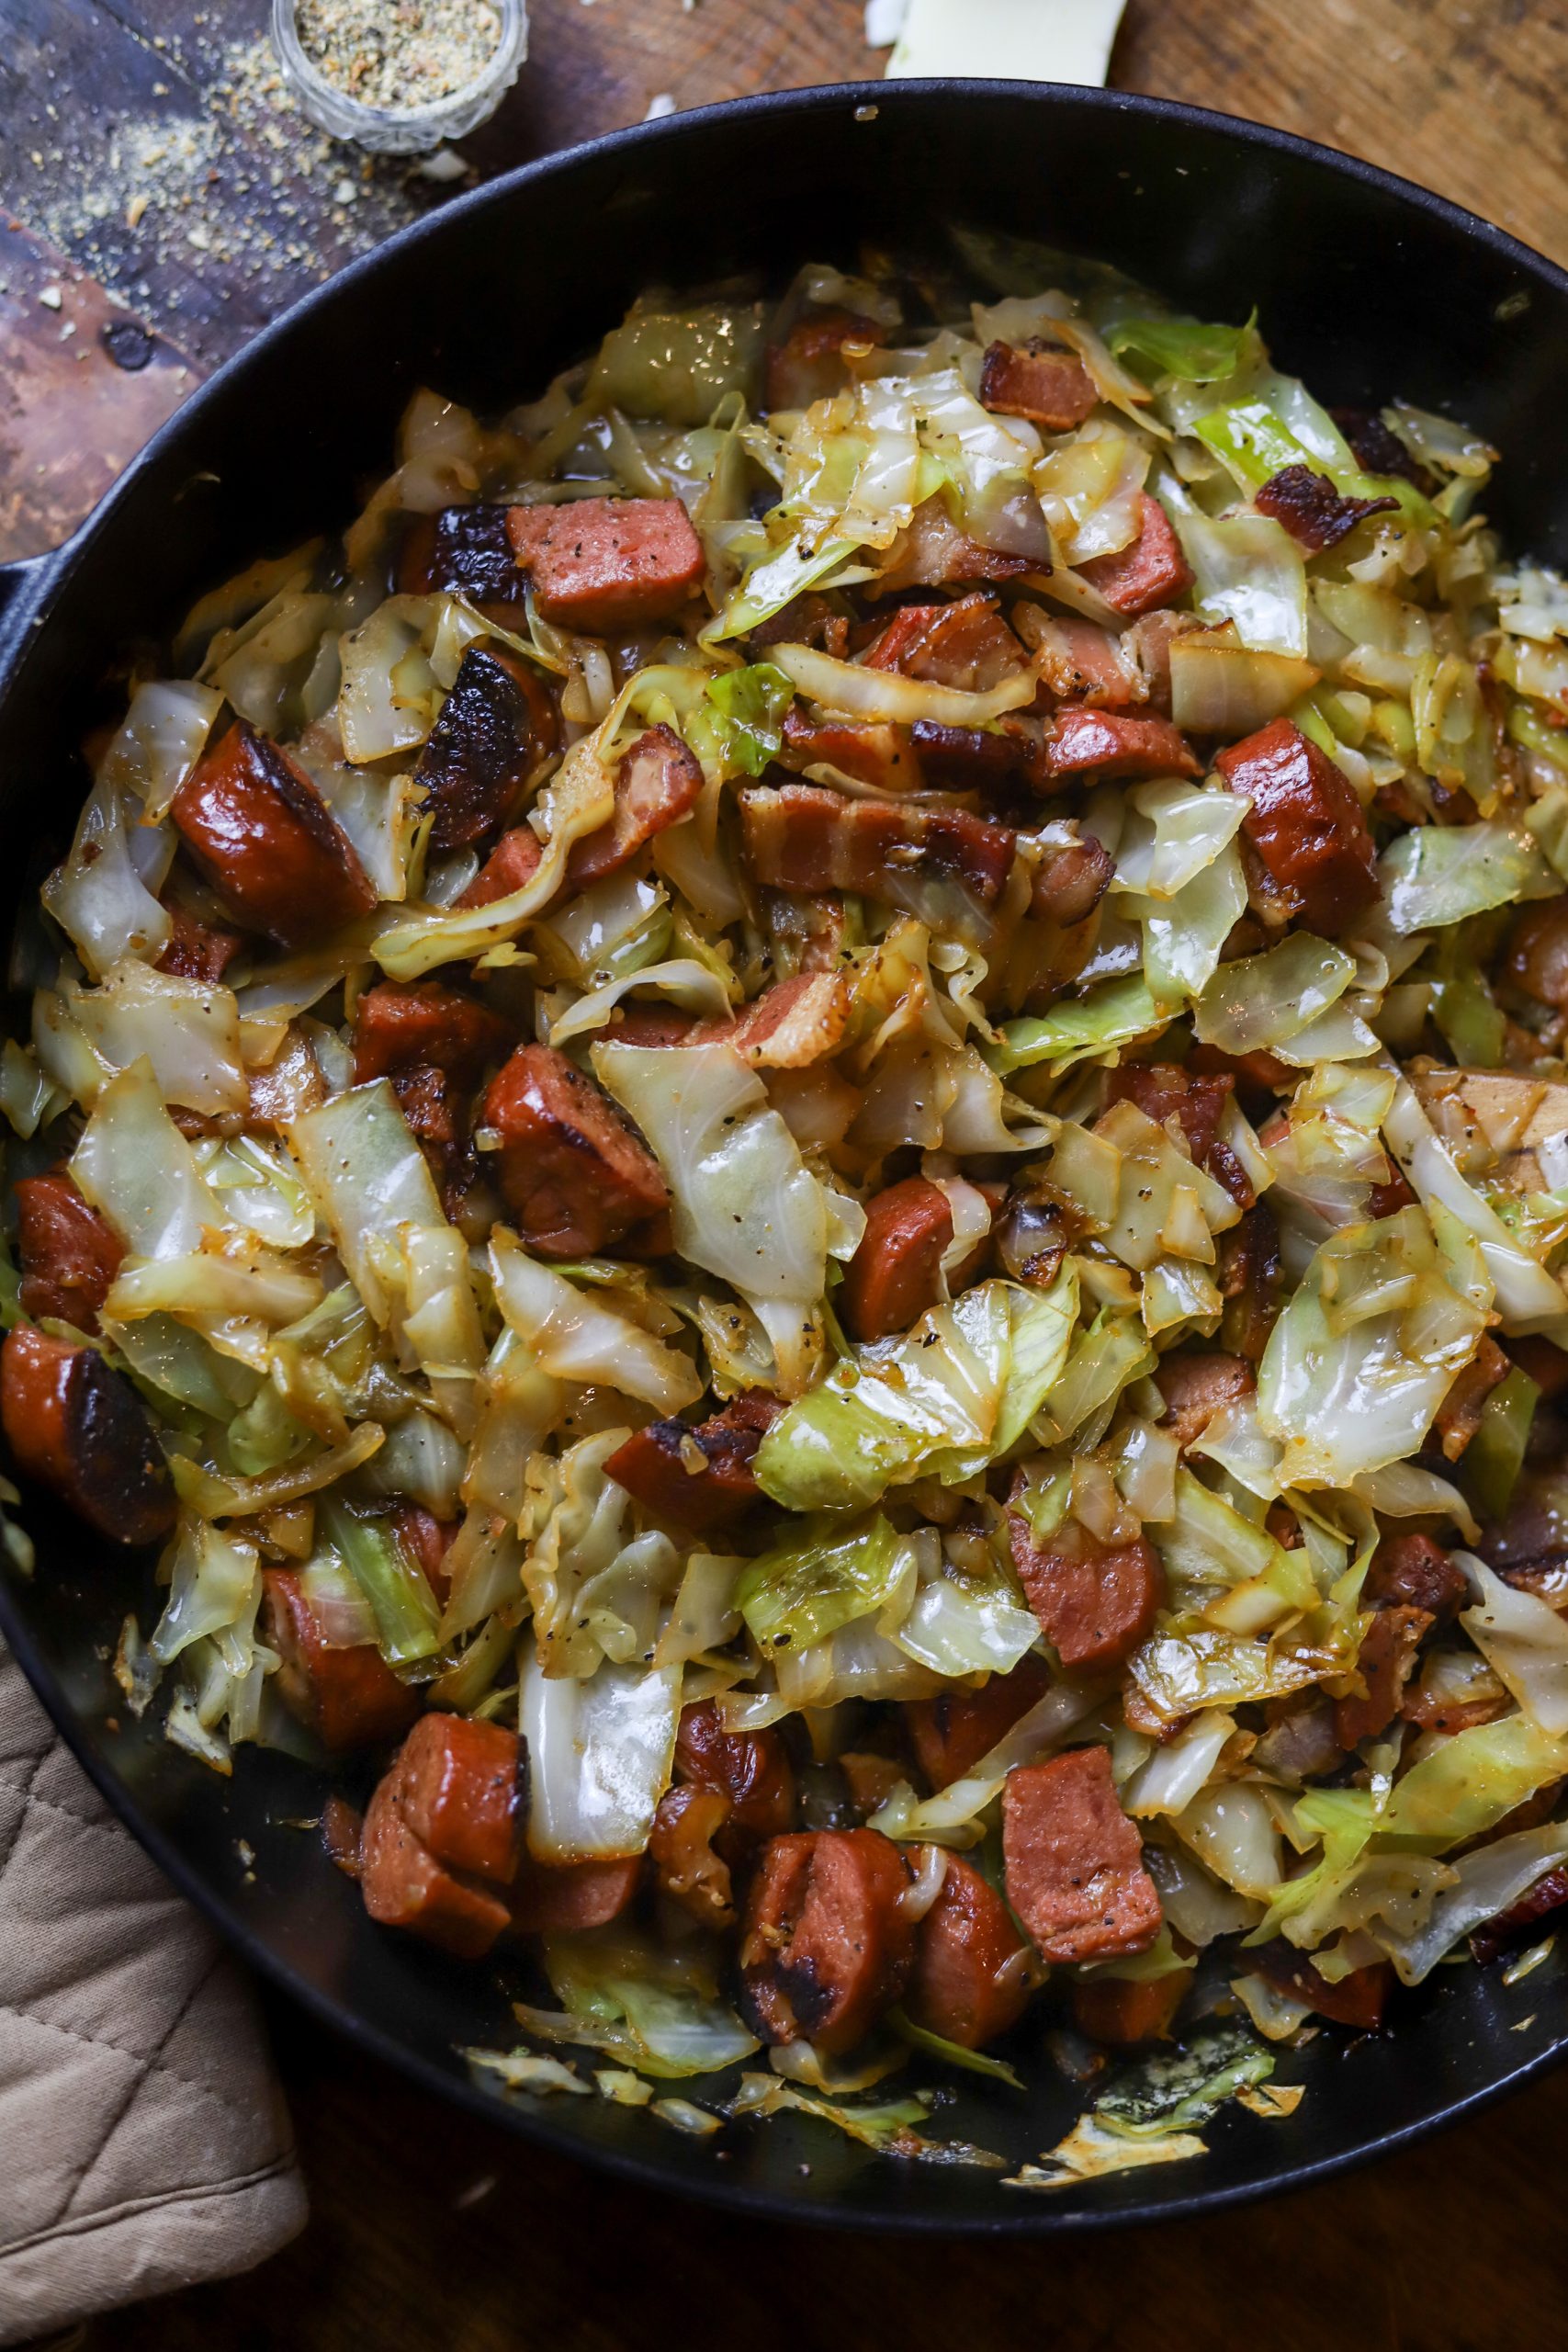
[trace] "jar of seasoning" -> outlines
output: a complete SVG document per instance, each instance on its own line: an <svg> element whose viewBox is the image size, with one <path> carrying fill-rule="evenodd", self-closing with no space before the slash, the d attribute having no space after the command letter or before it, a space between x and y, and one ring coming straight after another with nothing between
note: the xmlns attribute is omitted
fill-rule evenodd
<svg viewBox="0 0 1568 2352"><path fill-rule="evenodd" d="M304 112L320 129L378 154L416 154L463 136L489 118L515 80L527 53L526 0L273 0L272 33L281 69Z"/></svg>

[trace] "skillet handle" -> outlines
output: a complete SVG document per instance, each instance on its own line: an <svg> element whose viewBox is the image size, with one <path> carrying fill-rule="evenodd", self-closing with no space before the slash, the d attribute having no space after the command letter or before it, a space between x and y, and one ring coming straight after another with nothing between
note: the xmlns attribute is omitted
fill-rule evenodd
<svg viewBox="0 0 1568 2352"><path fill-rule="evenodd" d="M11 670L23 648L58 558L58 549L0 564L0 679Z"/></svg>

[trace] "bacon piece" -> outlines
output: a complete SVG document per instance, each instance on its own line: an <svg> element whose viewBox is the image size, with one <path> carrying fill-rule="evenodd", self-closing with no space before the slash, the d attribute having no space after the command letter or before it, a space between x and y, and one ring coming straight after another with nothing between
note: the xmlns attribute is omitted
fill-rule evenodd
<svg viewBox="0 0 1568 2352"><path fill-rule="evenodd" d="M1137 617L1119 640L1123 658L1135 662L1145 696L1153 707L1168 716L1172 707L1171 648L1174 640L1204 626L1200 616L1192 613L1168 609L1157 609Z"/></svg>
<svg viewBox="0 0 1568 2352"><path fill-rule="evenodd" d="M378 899L351 842L333 819L310 776L283 749L239 718L179 786L170 813L196 865L242 925L265 933L286 946L303 946L371 912Z"/></svg>
<svg viewBox="0 0 1568 2352"><path fill-rule="evenodd" d="M512 1923L509 1907L491 1888L468 1883L431 1854L408 1823L398 1802L394 1770L380 1781L367 1808L361 1844L361 1884L367 1911L378 1923L400 1928L459 1957L476 1959L485 1955Z"/></svg>
<svg viewBox="0 0 1568 2352"><path fill-rule="evenodd" d="M1190 1066L1161 1064L1124 1064L1110 1074L1106 1085L1106 1107L1128 1099L1149 1118L1162 1126L1174 1114L1195 1161L1222 1184L1243 1209L1250 1207L1254 1197L1246 1172L1217 1132L1233 1086L1228 1075L1194 1074Z"/></svg>
<svg viewBox="0 0 1568 2352"><path fill-rule="evenodd" d="M381 982L367 990L357 1001L353 1036L353 1083L358 1085L399 1070L432 1065L463 1084L475 1083L486 1064L502 1059L514 1041L509 1024L486 1005L437 979L410 984Z"/></svg>
<svg viewBox="0 0 1568 2352"><path fill-rule="evenodd" d="M417 1838L444 1866L498 1886L508 1886L516 1875L522 1849L521 1745L516 1734L496 1723L443 1713L423 1714L408 1735L389 1771L394 1801Z"/></svg>
<svg viewBox="0 0 1568 2352"><path fill-rule="evenodd" d="M734 1861L742 1859L756 1843L788 1832L795 1819L795 1782L787 1750L777 1729L769 1727L757 1732L726 1732L715 1703L706 1700L684 1707L678 1725L674 1766L678 1780L724 1795L730 1810L722 1830L715 1834L719 1849Z"/></svg>
<svg viewBox="0 0 1568 2352"><path fill-rule="evenodd" d="M694 1427L676 1419L653 1421L637 1431L607 1459L604 1469L650 1511L696 1532L705 1532L742 1516L760 1497L750 1465L765 1432L783 1408L776 1399L761 1391L748 1391L736 1397L724 1410ZM688 1466L687 1453L694 1446L703 1458L697 1468Z"/></svg>
<svg viewBox="0 0 1568 2352"><path fill-rule="evenodd" d="M1044 772L1052 781L1090 773L1100 777L1199 776L1203 771L1182 733L1169 720L1155 716L1137 716L1068 706L1058 710L1047 724L1043 752Z"/></svg>
<svg viewBox="0 0 1568 2352"><path fill-rule="evenodd" d="M461 596L482 611L498 607L502 614L520 612L525 607L527 583L514 555L507 526L508 509L498 505L455 506L413 520L405 536L398 570L398 587L401 594L444 594Z"/></svg>
<svg viewBox="0 0 1568 2352"><path fill-rule="evenodd" d="M555 749L559 732L553 701L526 662L496 645L475 644L464 653L453 687L420 754L414 779L424 790L423 813L431 817L430 847L441 854L473 843L513 813L537 763Z"/></svg>
<svg viewBox="0 0 1568 2352"><path fill-rule="evenodd" d="M1469 1598L1469 1586L1463 1574L1442 1547L1425 1532L1386 1536L1378 1544L1362 1587L1361 1600L1365 1607L1411 1606L1428 1614L1436 1623L1450 1623Z"/></svg>
<svg viewBox="0 0 1568 2352"><path fill-rule="evenodd" d="M767 346L764 372L764 411L803 409L845 387L851 377L842 355L846 344L874 348L883 342L883 331L874 320L840 307L815 310L798 321L783 342Z"/></svg>
<svg viewBox="0 0 1568 2352"><path fill-rule="evenodd" d="M460 909L490 904L523 888L535 875L544 855L538 836L530 826L524 824L505 831L474 879L455 902Z"/></svg>
<svg viewBox="0 0 1568 2352"><path fill-rule="evenodd" d="M1273 1984L1321 2016L1364 2031L1378 2030L1393 1981L1392 1964L1385 1962L1357 1969L1332 1984L1314 1966L1310 1955L1279 1938L1258 1947L1247 1955L1253 1966Z"/></svg>
<svg viewBox="0 0 1568 2352"><path fill-rule="evenodd" d="M1003 1899L970 1862L950 1852L939 1894L917 1928L915 1962L902 2005L913 2023L964 2049L980 2049L1008 2030L1023 2012L1032 1988L1025 1960L1028 1950Z"/></svg>
<svg viewBox="0 0 1568 2352"><path fill-rule="evenodd" d="M1528 995L1557 1011L1568 1011L1568 893L1523 909L1511 926L1504 967L1508 978Z"/></svg>
<svg viewBox="0 0 1568 2352"><path fill-rule="evenodd" d="M941 1187L918 1175L881 1191L867 1204L865 1231L846 1268L838 1307L847 1331L862 1342L881 1340L906 1329L940 1297L940 1262L953 1233L952 1207Z"/></svg>
<svg viewBox="0 0 1568 2352"><path fill-rule="evenodd" d="M694 1046L720 1043L729 1046L754 1068L801 1069L838 1051L848 1025L852 993L847 978L840 973L806 972L773 985L729 1020L703 1023L686 1029L680 1042Z"/></svg>
<svg viewBox="0 0 1568 2352"><path fill-rule="evenodd" d="M773 1839L764 1850L750 1885L739 1956L745 2006L763 2040L775 2046L807 2037L820 2052L831 2055L852 2047L903 1989L914 1959L914 1927L901 1903L911 1879L900 1849L874 1829L793 1834Z"/></svg>
<svg viewBox="0 0 1568 2352"><path fill-rule="evenodd" d="M18 1220L17 1247L21 1275L19 1299L24 1314L37 1321L46 1317L64 1321L85 1332L96 1333L99 1315L125 1253L121 1243L105 1219L89 1205L68 1171L60 1170L19 1180L13 1188Z"/></svg>
<svg viewBox="0 0 1568 2352"><path fill-rule="evenodd" d="M1438 1437L1443 1453L1448 1462L1458 1462L1479 1429L1488 1396L1512 1369L1511 1359L1489 1334L1483 1336L1475 1357L1454 1377L1432 1424Z"/></svg>
<svg viewBox="0 0 1568 2352"><path fill-rule="evenodd" d="M545 1865L525 1853L507 1897L512 1930L520 1935L574 1933L608 1925L630 1905L641 1883L643 1856Z"/></svg>
<svg viewBox="0 0 1568 2352"><path fill-rule="evenodd" d="M620 758L614 783L615 813L607 824L576 842L568 856L565 888L577 892L627 864L650 839L688 814L701 790L703 778L700 765L678 735L667 726L659 723L636 740Z"/></svg>
<svg viewBox="0 0 1568 2352"><path fill-rule="evenodd" d="M703 581L706 563L700 542L680 499L587 499L555 506L513 506L507 513L508 534L517 565L532 578L538 608L546 617L570 628L591 633L637 628L673 616Z"/></svg>
<svg viewBox="0 0 1568 2352"><path fill-rule="evenodd" d="M1217 755L1215 764L1231 787L1251 798L1242 829L1292 916L1301 916L1318 933L1335 935L1377 899L1376 852L1357 793L1341 769L1288 719L1282 717Z"/></svg>
<svg viewBox="0 0 1568 2352"><path fill-rule="evenodd" d="M1300 545L1315 554L1336 544L1367 516L1382 511L1398 511L1398 501L1392 496L1366 499L1340 494L1330 479L1300 464L1285 467L1259 488L1253 498L1258 511L1278 521Z"/></svg>
<svg viewBox="0 0 1568 2352"><path fill-rule="evenodd" d="M166 1534L176 1515L174 1490L151 1415L136 1389L89 1344L73 1345L22 1322L8 1332L0 1353L0 1424L20 1471L48 1487L101 1536L130 1546L151 1543Z"/></svg>
<svg viewBox="0 0 1568 2352"><path fill-rule="evenodd" d="M913 904L919 883L956 877L987 907L999 899L1011 870L1016 841L1012 830L959 809L918 804L852 801L833 791L796 785L775 791L756 787L741 793L744 856L755 880L768 887L804 893L852 891L897 906Z"/></svg>
<svg viewBox="0 0 1568 2352"><path fill-rule="evenodd" d="M800 644L825 648L841 658L842 641L848 638L848 622L836 610L828 595L807 590L747 632L747 641L754 650L778 644Z"/></svg>
<svg viewBox="0 0 1568 2352"><path fill-rule="evenodd" d="M264 1571L263 1634L282 1661L276 1679L276 1690L287 1707L334 1755L399 1738L419 1714L419 1691L399 1680L373 1642L342 1646L330 1644L296 1569L269 1567Z"/></svg>
<svg viewBox="0 0 1568 2352"><path fill-rule="evenodd" d="M1176 532L1157 501L1145 492L1141 496L1141 526L1139 537L1125 548L1089 560L1077 567L1078 575L1117 613L1131 619L1173 602L1191 587L1194 576L1184 557Z"/></svg>
<svg viewBox="0 0 1568 2352"><path fill-rule="evenodd" d="M984 353L980 381L980 402L987 411L1027 418L1052 435L1069 432L1084 422L1098 403L1100 394L1077 354L1036 336L1019 345L994 340Z"/></svg>
<svg viewBox="0 0 1568 2352"><path fill-rule="evenodd" d="M1175 1971L1158 1978L1144 1981L1100 1975L1075 1978L1070 1989L1074 2023L1089 2038L1115 2048L1169 2039L1169 2026L1191 1982L1186 1971Z"/></svg>
<svg viewBox="0 0 1568 2352"><path fill-rule="evenodd" d="M1161 1422L1176 1438L1183 1453L1198 1440L1221 1407L1253 1395L1256 1385L1251 1364L1240 1358L1219 1351L1192 1352L1180 1350L1162 1359L1154 1376L1167 1405Z"/></svg>
<svg viewBox="0 0 1568 2352"><path fill-rule="evenodd" d="M993 1674L976 1690L954 1684L931 1699L904 1702L901 1713L920 1769L933 1792L964 1777L1051 1688L1051 1673L1043 1658L1031 1651L1007 1674Z"/></svg>
<svg viewBox="0 0 1568 2352"><path fill-rule="evenodd" d="M1470 1938L1471 1951L1477 1962L1485 1964L1494 1961L1526 1931L1568 1903L1568 1867L1561 1865L1545 1873L1521 1898L1476 1929Z"/></svg>
<svg viewBox="0 0 1568 2352"><path fill-rule="evenodd" d="M953 790L998 788L1017 782L1037 791L1048 788L1050 781L1044 763L1044 733L1039 720L1009 718L993 728L967 728L925 719L914 721L908 732L927 784Z"/></svg>
<svg viewBox="0 0 1568 2352"><path fill-rule="evenodd" d="M177 904L167 907L172 925L171 938L157 961L157 969L214 986L220 984L230 965L243 951L245 943L239 933L209 925Z"/></svg>
<svg viewBox="0 0 1568 2352"><path fill-rule="evenodd" d="M1118 1803L1106 1747L1073 1749L1042 1763L1017 1768L1008 1774L1002 1795L1004 1862L1009 1902L1044 1959L1067 1962L1134 1955L1154 1943L1163 1920L1158 1894L1143 1863L1140 1836Z"/></svg>
<svg viewBox="0 0 1568 2352"><path fill-rule="evenodd" d="M539 1257L568 1259L593 1255L632 1236L668 1207L669 1193L657 1163L604 1093L558 1052L538 1044L520 1047L492 1080L483 1102L482 1124L500 1132L500 1185L528 1248Z"/></svg>
<svg viewBox="0 0 1568 2352"><path fill-rule="evenodd" d="M1356 1672L1365 1685L1365 1695L1339 1699L1336 1704L1336 1733L1341 1746L1348 1750L1382 1733L1398 1715L1404 1687L1413 1673L1420 1644L1437 1621L1426 1610L1402 1603L1382 1606L1374 1613L1362 1639L1356 1662Z"/></svg>
<svg viewBox="0 0 1568 2352"><path fill-rule="evenodd" d="M864 667L892 672L966 692L987 692L1031 667L1023 646L997 611L991 596L976 593L944 604L904 605L860 658Z"/></svg>
<svg viewBox="0 0 1568 2352"><path fill-rule="evenodd" d="M660 1889L704 1924L728 1928L735 1920L730 1868L714 1849L712 1839L729 1815L729 1804L723 1794L687 1783L667 1789L657 1808L649 1846Z"/></svg>
<svg viewBox="0 0 1568 2352"><path fill-rule="evenodd" d="M1065 1521L1055 1535L1043 1542L1036 1541L1021 1510L1007 1513L1012 1565L1034 1614L1067 1670L1101 1671L1122 1664L1150 1635L1166 1596L1166 1578L1158 1555L1142 1536L1124 1545L1104 1543L1073 1520Z"/></svg>
<svg viewBox="0 0 1568 2352"><path fill-rule="evenodd" d="M1012 616L1019 632L1032 650L1035 667L1044 687L1060 700L1096 708L1116 708L1140 704L1149 699L1149 688L1142 670L1110 632L1095 623L1076 616L1049 614L1041 606L1020 603Z"/></svg>
<svg viewBox="0 0 1568 2352"><path fill-rule="evenodd" d="M912 746L910 729L887 723L810 719L794 704L784 716L778 763L797 774L811 766L829 765L855 780L889 792L914 792L924 784L921 763Z"/></svg>
<svg viewBox="0 0 1568 2352"><path fill-rule="evenodd" d="M889 562L864 593L879 597L918 587L935 587L985 581L998 582L1017 578L1036 567L1030 559L988 548L976 542L952 518L939 492L916 508L909 526L895 542Z"/></svg>
<svg viewBox="0 0 1568 2352"><path fill-rule="evenodd" d="M1405 479L1425 495L1431 496L1438 487L1434 476L1419 463L1378 413L1347 407L1330 411L1331 417L1344 435L1359 466L1371 474Z"/></svg>

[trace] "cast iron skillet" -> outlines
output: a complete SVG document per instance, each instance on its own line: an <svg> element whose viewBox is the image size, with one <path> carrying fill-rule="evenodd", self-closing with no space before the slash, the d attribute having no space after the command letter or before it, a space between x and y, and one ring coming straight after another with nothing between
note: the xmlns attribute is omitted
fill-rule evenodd
<svg viewBox="0 0 1568 2352"><path fill-rule="evenodd" d="M398 413L422 382L480 408L513 401L596 340L643 286L852 255L859 237L941 250L952 222L1018 232L1112 261L1207 316L1235 320L1255 304L1278 356L1331 401L1376 405L1396 393L1472 421L1506 454L1491 512L1517 550L1568 560L1568 277L1491 227L1387 175L1281 134L1167 102L1063 87L957 82L863 85L753 98L631 130L531 166L451 205L310 297L207 385L156 437L65 549L14 570L0 639L0 848L5 927L85 786L74 748L107 662L241 564L351 513L356 488L386 467ZM349 2036L438 2091L619 2174L754 2211L852 2225L982 2232L1078 2229L1189 2213L1321 2176L1469 2111L1568 2051L1568 1974L1561 1954L1510 1992L1495 1970L1449 1969L1398 2004L1393 2033L1350 2043L1335 2029L1281 2064L1279 2078L1307 2086L1292 2119L1265 2120L1232 2108L1208 2128L1208 2156L1041 2198L1000 2186L998 2174L880 2159L795 2117L744 2125L701 2143L593 2097L503 2102L471 2081L454 2046L510 2041L504 1991L489 1978L374 1928L311 1834L282 1825L317 1814L327 1783L298 1761L247 1748L228 1782L182 1757L120 1706L106 1666L122 1614L145 1594L146 1566L113 1556L44 1498L27 1498L39 1568L30 1585L0 1574L0 1622L47 1707L91 1774L166 1872L255 1963ZM1082 2104L1044 2057L1025 2051L1026 2095L973 2079L936 2126L1019 2161L1054 2145Z"/></svg>

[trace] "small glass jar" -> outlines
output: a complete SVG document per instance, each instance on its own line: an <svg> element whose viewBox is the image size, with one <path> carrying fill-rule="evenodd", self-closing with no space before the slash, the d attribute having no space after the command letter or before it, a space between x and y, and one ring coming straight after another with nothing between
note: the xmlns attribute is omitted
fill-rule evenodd
<svg viewBox="0 0 1568 2352"><path fill-rule="evenodd" d="M282 72L309 119L333 137L355 142L370 153L418 154L466 135L490 118L515 80L527 53L528 25L525 0L490 0L502 24L497 47L478 76L443 97L415 107L393 109L364 104L325 79L304 52L296 24L296 0L272 0L272 37Z"/></svg>

